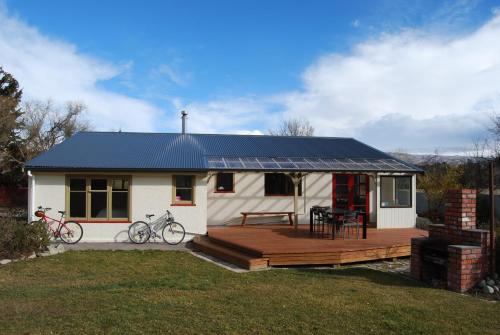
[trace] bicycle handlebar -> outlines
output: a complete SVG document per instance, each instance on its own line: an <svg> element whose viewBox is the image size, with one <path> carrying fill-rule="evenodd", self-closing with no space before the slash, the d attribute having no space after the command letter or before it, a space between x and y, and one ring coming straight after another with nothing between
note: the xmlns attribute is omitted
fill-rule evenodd
<svg viewBox="0 0 500 335"><path fill-rule="evenodd" d="M168 220L174 220L174 217L172 213L168 210L166 210L166 215ZM154 215L155 214L146 214L146 218L151 219ZM159 220L161 218L160 216Z"/></svg>

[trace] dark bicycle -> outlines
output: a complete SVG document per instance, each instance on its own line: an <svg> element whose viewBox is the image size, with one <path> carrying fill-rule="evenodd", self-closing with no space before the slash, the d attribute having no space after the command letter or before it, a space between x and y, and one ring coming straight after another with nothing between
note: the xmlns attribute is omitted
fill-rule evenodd
<svg viewBox="0 0 500 335"><path fill-rule="evenodd" d="M151 239L162 238L167 244L176 245L182 242L185 236L185 230L181 223L176 222L171 212L167 210L165 215L152 222L151 223L151 218L155 216L154 214L146 214L146 218L148 219L148 223L141 221L136 221L129 227L128 234L131 241L137 244L142 244Z"/></svg>

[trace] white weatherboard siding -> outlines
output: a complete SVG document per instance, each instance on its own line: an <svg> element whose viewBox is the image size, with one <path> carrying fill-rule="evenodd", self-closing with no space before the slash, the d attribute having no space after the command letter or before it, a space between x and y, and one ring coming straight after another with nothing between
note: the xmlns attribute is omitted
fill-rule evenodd
<svg viewBox="0 0 500 335"><path fill-rule="evenodd" d="M293 196L264 196L264 179L265 174L261 172L245 172L243 173L235 173L234 178L235 186L235 193L214 193L216 180L215 176L211 177L208 186L208 225L228 225L241 223L241 212L262 211L293 211ZM303 178L303 192L299 199L299 224L309 224L309 210L313 205L326 206L332 206L332 173L310 173ZM264 222L268 223L277 222L281 219L289 220L287 217L248 217L247 222L252 223ZM370 205L370 220L376 218L375 207ZM370 187L370 199L376 193Z"/></svg>
<svg viewBox="0 0 500 335"><path fill-rule="evenodd" d="M380 200L380 175L377 179L377 199L376 203L377 209L377 228L410 228L415 227L416 219L416 175L412 175L412 191L411 195L412 199L412 206L409 208L381 208L379 198Z"/></svg>
<svg viewBox="0 0 500 335"><path fill-rule="evenodd" d="M139 173L127 174L122 174L132 176L131 180L130 197L131 222L139 220L146 221L145 214L153 214L157 217L165 213L167 209L171 211L177 221L183 224L186 230L186 240L192 239L193 234L206 234L207 210L206 179L205 175L196 175L195 200L195 206L172 206L172 174L164 173ZM36 174L35 197L35 206L51 207L53 209L47 213L50 217L59 218L58 210L65 210L65 189L66 173L40 173ZM84 231L82 242L114 241L119 242L128 240L128 228L131 223L81 223ZM111 175L115 176L120 174L112 173L108 174L102 173L103 176Z"/></svg>

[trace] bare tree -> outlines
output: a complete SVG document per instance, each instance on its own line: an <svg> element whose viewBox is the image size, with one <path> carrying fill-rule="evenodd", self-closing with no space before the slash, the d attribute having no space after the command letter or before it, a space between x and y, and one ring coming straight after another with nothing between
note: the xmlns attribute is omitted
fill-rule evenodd
<svg viewBox="0 0 500 335"><path fill-rule="evenodd" d="M269 134L276 136L314 136L314 129L311 125L308 120L301 118L291 118L293 119L284 120L282 124L278 129L274 130L269 130Z"/></svg>
<svg viewBox="0 0 500 335"><path fill-rule="evenodd" d="M18 149L21 155L17 155L22 164L26 161L43 152L48 150L55 145L70 137L79 131L89 130L89 123L82 117L87 108L83 103L73 101L67 102L64 108L59 108L50 100L45 101L28 101L23 104L22 111L23 111L22 120L21 136L22 140Z"/></svg>

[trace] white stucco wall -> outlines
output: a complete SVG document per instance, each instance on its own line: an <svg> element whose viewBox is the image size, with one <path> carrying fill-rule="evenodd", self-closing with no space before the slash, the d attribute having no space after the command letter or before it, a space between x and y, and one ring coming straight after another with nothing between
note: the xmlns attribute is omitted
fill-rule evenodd
<svg viewBox="0 0 500 335"><path fill-rule="evenodd" d="M191 239L194 234L206 234L207 209L206 176L202 174L196 175L195 194L195 206L172 206L172 174L166 173L131 173L123 175L131 176L130 197L131 222L139 220L146 221L145 214L155 214L157 217L165 213L167 209L171 211L177 221L183 224L186 230L186 240ZM66 178L64 173L32 173L35 177L34 206L52 207L51 211L46 214L52 217L59 218L58 210L65 210L65 182ZM81 223L84 231L82 242L111 241L128 241L128 228L131 223L96 223ZM110 174L115 176L120 174Z"/></svg>
<svg viewBox="0 0 500 335"><path fill-rule="evenodd" d="M409 208L381 208L379 198L380 200L380 174L377 178L377 199L376 203L377 209L377 228L410 228L415 227L416 219L416 175L412 175L412 200L412 206Z"/></svg>

